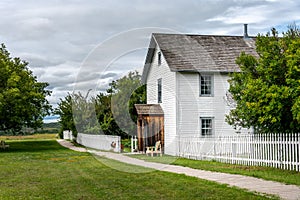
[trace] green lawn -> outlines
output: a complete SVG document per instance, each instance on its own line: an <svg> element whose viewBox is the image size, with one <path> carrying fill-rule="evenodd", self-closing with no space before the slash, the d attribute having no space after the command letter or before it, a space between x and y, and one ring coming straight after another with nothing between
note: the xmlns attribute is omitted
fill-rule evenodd
<svg viewBox="0 0 300 200"><path fill-rule="evenodd" d="M200 199L267 199L267 198L242 190L191 177L177 174L155 171L148 173L127 173L122 171L118 171L104 165L101 161L108 159L101 158L96 158L88 153L81 153L69 150L62 147L54 140L34 140L7 141L10 145L9 150L0 150L0 199L96 199ZM129 168L136 168L136 171L141 170L141 167L122 164L115 161L108 161L117 165L122 165Z"/></svg>
<svg viewBox="0 0 300 200"><path fill-rule="evenodd" d="M288 184L300 185L300 172L286 170L276 169L278 168L264 167L255 166L235 165L218 162L212 161L208 161L194 160L183 158L178 158L171 156L164 155L163 157L152 157L140 154L142 155L130 155L133 157L149 161L155 162L166 163L176 165L184 166L192 168L212 171L228 173L234 174L238 174L255 177L261 178L267 180L271 180L280 182Z"/></svg>
<svg viewBox="0 0 300 200"><path fill-rule="evenodd" d="M58 134L55 134L52 133L48 134L41 134L25 135L9 136L0 136L0 140L39 140L44 139L42 140L48 139L53 140L58 138Z"/></svg>

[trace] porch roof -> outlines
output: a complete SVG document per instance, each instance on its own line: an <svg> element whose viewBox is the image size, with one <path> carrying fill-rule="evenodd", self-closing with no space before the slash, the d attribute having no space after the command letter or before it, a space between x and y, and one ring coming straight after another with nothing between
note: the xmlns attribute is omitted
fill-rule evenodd
<svg viewBox="0 0 300 200"><path fill-rule="evenodd" d="M138 116L139 115L163 115L164 113L160 105L161 104L135 104L135 108L136 108Z"/></svg>

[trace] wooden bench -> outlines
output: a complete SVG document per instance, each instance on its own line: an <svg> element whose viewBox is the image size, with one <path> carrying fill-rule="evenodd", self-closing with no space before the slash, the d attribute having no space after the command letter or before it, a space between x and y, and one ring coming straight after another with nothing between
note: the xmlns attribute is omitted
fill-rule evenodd
<svg viewBox="0 0 300 200"><path fill-rule="evenodd" d="M155 144L155 146L146 147L146 154L148 157L148 154L151 154L152 158L154 154L160 154L161 157L162 155L161 141L157 141Z"/></svg>
<svg viewBox="0 0 300 200"><path fill-rule="evenodd" d="M5 143L6 142L2 140L0 143L0 148L3 149L9 148L9 145Z"/></svg>

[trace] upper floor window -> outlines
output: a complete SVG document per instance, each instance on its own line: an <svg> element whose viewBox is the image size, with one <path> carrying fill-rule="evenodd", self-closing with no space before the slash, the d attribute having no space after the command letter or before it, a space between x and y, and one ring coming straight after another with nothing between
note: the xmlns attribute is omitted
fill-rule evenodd
<svg viewBox="0 0 300 200"><path fill-rule="evenodd" d="M161 52L158 52L158 65L161 65Z"/></svg>
<svg viewBox="0 0 300 200"><path fill-rule="evenodd" d="M213 76L211 75L200 75L200 96L212 96L213 94Z"/></svg>
<svg viewBox="0 0 300 200"><path fill-rule="evenodd" d="M201 129L201 135L204 136L212 136L213 132L213 118L200 118L201 122L200 121L201 125L200 124L201 128L200 126Z"/></svg>
<svg viewBox="0 0 300 200"><path fill-rule="evenodd" d="M158 89L158 103L162 103L162 79L160 79L162 78L158 79L157 83Z"/></svg>

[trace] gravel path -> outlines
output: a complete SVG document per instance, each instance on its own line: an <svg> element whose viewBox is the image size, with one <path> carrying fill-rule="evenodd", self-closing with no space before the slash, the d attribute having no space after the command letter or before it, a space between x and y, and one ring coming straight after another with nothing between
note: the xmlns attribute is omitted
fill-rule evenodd
<svg viewBox="0 0 300 200"><path fill-rule="evenodd" d="M74 146L74 144L69 141L63 140L64 139L61 139L57 140L58 143L67 148L71 149L75 151L82 152L87 152L87 149L82 147L78 147Z"/></svg>

